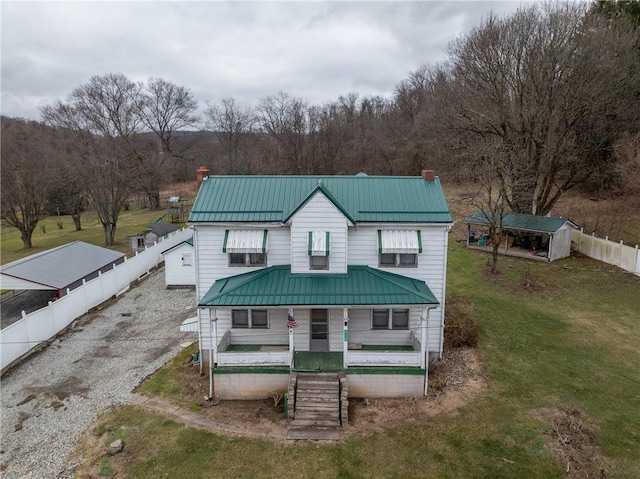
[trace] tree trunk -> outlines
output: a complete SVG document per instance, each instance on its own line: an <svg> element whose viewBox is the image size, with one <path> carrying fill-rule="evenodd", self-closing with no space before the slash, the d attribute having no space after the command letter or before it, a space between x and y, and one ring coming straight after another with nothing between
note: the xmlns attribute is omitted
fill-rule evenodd
<svg viewBox="0 0 640 479"><path fill-rule="evenodd" d="M149 205L151 210L159 210L160 208L160 195L159 191L151 191L147 192L147 196L149 201Z"/></svg>
<svg viewBox="0 0 640 479"><path fill-rule="evenodd" d="M115 242L115 238L116 224L114 223L103 223L103 229L105 238L105 242L107 246L112 246Z"/></svg>
<svg viewBox="0 0 640 479"><path fill-rule="evenodd" d="M75 231L80 231L82 230L81 223L81 214L79 213L72 213L71 216L75 226Z"/></svg>
<svg viewBox="0 0 640 479"><path fill-rule="evenodd" d="M21 234L21 238L23 242L23 247L24 249L28 249L32 248L32 234L31 232L27 234L26 232L22 231Z"/></svg>
<svg viewBox="0 0 640 479"><path fill-rule="evenodd" d="M499 243L498 238L496 238L492 240L492 268L491 270L492 274L497 274L499 273L498 266L498 255Z"/></svg>

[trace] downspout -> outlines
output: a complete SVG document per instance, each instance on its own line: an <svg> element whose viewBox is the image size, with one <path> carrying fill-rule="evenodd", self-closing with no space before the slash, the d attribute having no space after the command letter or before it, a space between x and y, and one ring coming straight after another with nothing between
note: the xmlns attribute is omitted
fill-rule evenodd
<svg viewBox="0 0 640 479"><path fill-rule="evenodd" d="M426 396L428 391L428 373L429 375L428 366L429 363L428 358L429 351L428 348L428 338L429 316L429 308L425 308L423 311L423 316L421 321L422 325L421 338L421 368L425 368L424 396Z"/></svg>
<svg viewBox="0 0 640 479"><path fill-rule="evenodd" d="M201 300L200 292L199 265L198 243L197 238L197 230L194 226L193 231L194 254L195 272L195 284L197 304ZM202 320L201 309L197 307L198 329L199 353L200 373L201 376L203 373L203 368L202 325Z"/></svg>
<svg viewBox="0 0 640 479"><path fill-rule="evenodd" d="M440 331L440 339L438 357L440 359L442 359L444 336L445 303L446 301L446 278L447 274L448 252L448 234L450 230L452 225L447 225L444 234L444 257L443 268L442 281L443 279L442 288L441 308Z"/></svg>

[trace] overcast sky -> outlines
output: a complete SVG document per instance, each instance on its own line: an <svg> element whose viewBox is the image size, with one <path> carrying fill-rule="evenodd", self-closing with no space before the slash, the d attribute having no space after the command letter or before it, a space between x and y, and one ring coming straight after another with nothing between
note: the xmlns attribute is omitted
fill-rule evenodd
<svg viewBox="0 0 640 479"><path fill-rule="evenodd" d="M39 108L57 99L63 99L76 87L95 75L119 71L136 81L159 77L190 89L200 104L231 96L245 105L256 105L260 98L283 91L318 104L333 100L346 93L391 95L396 85L422 64L443 60L447 44L461 34L471 29L491 12L502 15L515 11L521 5L519 0L496 2L429 1L413 2L166 2L162 1L94 2L13 2L1 0L1 82L3 115L39 119Z"/></svg>

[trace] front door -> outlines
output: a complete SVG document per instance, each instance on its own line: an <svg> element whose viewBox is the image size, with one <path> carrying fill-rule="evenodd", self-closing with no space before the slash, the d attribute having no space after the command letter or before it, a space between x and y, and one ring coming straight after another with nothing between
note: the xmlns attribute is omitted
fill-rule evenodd
<svg viewBox="0 0 640 479"><path fill-rule="evenodd" d="M324 309L311 309L311 330L310 351L329 351L329 339L328 320L328 310Z"/></svg>

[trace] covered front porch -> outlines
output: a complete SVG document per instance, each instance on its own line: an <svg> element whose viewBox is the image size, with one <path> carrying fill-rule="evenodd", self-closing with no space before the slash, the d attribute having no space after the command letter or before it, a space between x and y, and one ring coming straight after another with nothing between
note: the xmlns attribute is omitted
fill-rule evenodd
<svg viewBox="0 0 640 479"><path fill-rule="evenodd" d="M199 304L201 344L204 361L209 356L214 367L274 367L292 370L346 370L357 367L396 367L425 369L428 356L429 309L437 307L439 303L424 282L364 266L349 266L347 274L299 275L291 274L288 266L275 266L217 281Z"/></svg>

